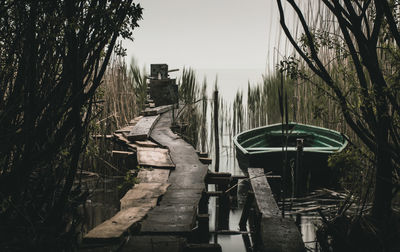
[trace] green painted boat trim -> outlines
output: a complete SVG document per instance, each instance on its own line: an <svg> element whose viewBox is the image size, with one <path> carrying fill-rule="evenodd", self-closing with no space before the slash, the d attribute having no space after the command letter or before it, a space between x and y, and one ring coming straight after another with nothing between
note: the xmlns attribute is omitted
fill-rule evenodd
<svg viewBox="0 0 400 252"><path fill-rule="evenodd" d="M325 153L332 154L330 153L340 152L347 146L348 142L345 136L339 132L329 129L316 126L291 122L288 126L292 128L289 131L289 137L296 137L300 138L305 137L310 137L314 138L315 145L322 145L320 146L304 146L303 150L304 152ZM281 128L282 123L278 123L248 130L240 133L234 137L233 141L237 149L241 151L245 155L268 153L275 152L282 152L282 146L266 147L243 147L242 144L246 141L252 141L256 143L261 137L269 135L277 137L282 137ZM289 147L284 147L285 150L290 151L296 151L296 147Z"/></svg>

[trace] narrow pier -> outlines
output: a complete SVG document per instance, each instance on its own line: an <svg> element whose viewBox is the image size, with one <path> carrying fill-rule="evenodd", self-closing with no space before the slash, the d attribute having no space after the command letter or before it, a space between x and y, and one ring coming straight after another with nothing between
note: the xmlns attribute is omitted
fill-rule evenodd
<svg viewBox="0 0 400 252"><path fill-rule="evenodd" d="M209 244L209 222L208 205L209 197L218 197L221 201L220 207L225 209L221 213L221 220L226 219L222 213L226 212L229 216L229 194L238 193L234 190L229 192L228 187L237 188L238 176L233 176L228 173L213 173L208 171L208 166L211 162L207 154L199 153L188 143L172 132L171 127L173 121L174 107L158 100L154 100L158 107L146 108L143 115L132 120L129 125L115 132L112 138L121 148L113 151L113 155L118 155L130 160L128 163L139 167L137 178L139 183L134 185L120 200L120 211L114 216L89 231L83 238L83 244L79 251L178 251L193 252L197 251L222 252L220 244ZM241 231L225 230L223 225L218 231L241 233L249 218L249 209L256 205L260 218L256 220L258 228L257 232L260 242L257 248L261 251L304 251L304 245L301 240L301 236L292 220L280 218L279 211L266 178L262 169L252 169L249 172L254 197L249 197L242 215L240 226ZM218 184L219 191L207 192L206 184ZM136 171L136 166L130 168ZM177 90L172 86L170 90ZM162 92L155 95L162 96ZM162 80L167 83L169 79Z"/></svg>

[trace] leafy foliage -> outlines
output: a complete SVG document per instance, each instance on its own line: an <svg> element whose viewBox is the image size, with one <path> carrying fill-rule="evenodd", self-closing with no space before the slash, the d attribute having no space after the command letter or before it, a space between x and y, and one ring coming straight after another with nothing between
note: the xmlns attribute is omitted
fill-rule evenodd
<svg viewBox="0 0 400 252"><path fill-rule="evenodd" d="M325 13L318 23L311 23L302 4L298 4L295 0L286 1L295 13L303 33L298 42L287 27L285 13L281 0L277 0L280 14L281 25L288 39L295 49L298 56L311 71L316 76L322 81L318 88L335 101L346 123L369 151L374 154L374 162L376 169L376 174L373 209L373 215L378 219L387 219L390 215L394 173L398 173L400 161L399 135L400 114L398 86L391 81L398 76L398 72L396 60L391 61L390 51L394 48L398 49L400 44L400 33L397 25L398 21L395 11L394 5L396 1L353 1L323 0L317 13Z"/></svg>
<svg viewBox="0 0 400 252"><path fill-rule="evenodd" d="M74 182L79 163L80 155L84 150L88 136L87 132L92 116L92 106L95 101L95 92L100 85L118 37L129 38L132 34L132 29L138 26L137 21L141 18L142 8L131 1L14 1L10 0L0 2L0 164L0 211L1 234L0 238L1 250L60 250L70 248L75 245L76 229L79 219L76 209L87 197Z"/></svg>

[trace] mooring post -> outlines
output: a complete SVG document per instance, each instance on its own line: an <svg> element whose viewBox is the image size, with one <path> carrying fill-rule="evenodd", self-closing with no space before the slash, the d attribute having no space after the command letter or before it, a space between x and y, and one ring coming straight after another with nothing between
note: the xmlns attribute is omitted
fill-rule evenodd
<svg viewBox="0 0 400 252"><path fill-rule="evenodd" d="M239 224L240 230L241 231L245 231L247 230L246 225L247 227L247 222L254 199L254 193L250 191L249 191L246 198L242 213Z"/></svg>
<svg viewBox="0 0 400 252"><path fill-rule="evenodd" d="M296 150L297 148L296 165L296 170L295 174L296 178L295 193L296 196L301 196L303 193L303 189L302 184L304 183L303 178L302 159L303 153L304 139L300 138L298 138L297 141L297 145Z"/></svg>
<svg viewBox="0 0 400 252"><path fill-rule="evenodd" d="M222 195L219 196L219 215L220 215L218 219L219 220L218 229L221 230L229 230L229 220L230 204L230 200L229 193L225 193L226 190L228 189L227 184L218 184L219 190L220 190L224 192Z"/></svg>
<svg viewBox="0 0 400 252"><path fill-rule="evenodd" d="M229 193L231 201L231 203L233 207L237 207L238 203L237 195L239 179L236 177L232 176L232 179L230 184L229 185L229 189L227 190L230 190Z"/></svg>
<svg viewBox="0 0 400 252"><path fill-rule="evenodd" d="M219 105L218 90L215 90L214 93L214 127L215 145L215 172L219 172L219 136L218 115Z"/></svg>

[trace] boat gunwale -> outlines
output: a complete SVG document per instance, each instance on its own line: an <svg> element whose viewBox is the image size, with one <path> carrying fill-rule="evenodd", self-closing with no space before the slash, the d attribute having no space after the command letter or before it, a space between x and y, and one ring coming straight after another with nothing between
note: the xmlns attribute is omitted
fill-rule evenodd
<svg viewBox="0 0 400 252"><path fill-rule="evenodd" d="M304 147L303 150L304 152L323 153L330 153L341 152L348 144L347 137L343 134L337 131L317 126L299 123L291 122L288 124L293 124L316 129L321 130L335 134L343 137L344 141L340 147ZM252 131L261 130L265 128L268 128L276 126L281 125L281 123L275 123L277 124L272 124L251 129L244 131L234 136L233 141L235 146L245 155L260 154L265 153L282 152L282 147L261 147L259 149L261 150L249 151L241 145L238 141L238 137ZM285 150L290 151L295 151L297 147L283 147ZM252 149L251 147L247 149Z"/></svg>

